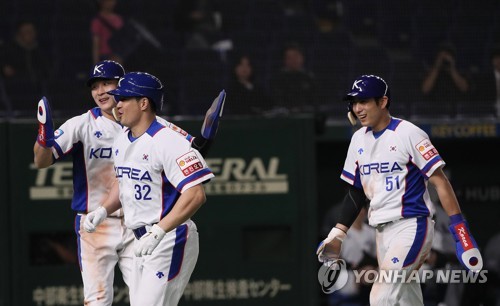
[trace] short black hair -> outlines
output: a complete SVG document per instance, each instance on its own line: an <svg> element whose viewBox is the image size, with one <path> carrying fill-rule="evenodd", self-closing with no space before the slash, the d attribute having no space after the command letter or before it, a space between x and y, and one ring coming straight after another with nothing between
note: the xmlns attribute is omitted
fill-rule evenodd
<svg viewBox="0 0 500 306"><path fill-rule="evenodd" d="M455 46L452 42L448 41L445 41L440 43L438 48L437 53L444 51L449 53L454 57L456 57L457 51Z"/></svg>
<svg viewBox="0 0 500 306"><path fill-rule="evenodd" d="M285 55L285 53L289 50L294 50L299 52L302 54L304 54L304 50L302 46L298 43L293 41L291 42L286 43L282 51L282 54Z"/></svg>

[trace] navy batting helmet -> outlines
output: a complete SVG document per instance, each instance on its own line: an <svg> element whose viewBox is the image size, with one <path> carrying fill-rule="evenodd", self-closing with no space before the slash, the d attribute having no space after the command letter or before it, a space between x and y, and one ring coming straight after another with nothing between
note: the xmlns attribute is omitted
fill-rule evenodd
<svg viewBox="0 0 500 306"><path fill-rule="evenodd" d="M390 99L390 92L389 88L387 84L381 77L374 75L362 75L355 80L352 86L351 90L344 98L345 101L350 101L356 98L363 99L374 98L378 98L386 96Z"/></svg>
<svg viewBox="0 0 500 306"><path fill-rule="evenodd" d="M157 77L145 72L131 72L126 74L118 81L118 87L114 90L109 91L108 93L115 96L115 100L119 101L124 97L147 97L157 106L162 107L163 101L163 85Z"/></svg>
<svg viewBox="0 0 500 306"><path fill-rule="evenodd" d="M90 73L89 78L86 83L89 87L98 79L115 79L117 80L125 75L125 71L122 65L117 62L110 60L104 60L95 64Z"/></svg>

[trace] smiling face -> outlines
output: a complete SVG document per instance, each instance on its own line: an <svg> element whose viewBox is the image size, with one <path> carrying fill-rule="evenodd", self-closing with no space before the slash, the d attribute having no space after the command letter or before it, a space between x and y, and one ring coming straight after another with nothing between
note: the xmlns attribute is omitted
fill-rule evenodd
<svg viewBox="0 0 500 306"><path fill-rule="evenodd" d="M355 99L352 103L352 109L354 113L362 125L366 127L371 127L375 132L380 131L387 127L390 121L390 116L387 107L388 98L384 96L377 101L375 98L363 99Z"/></svg>
<svg viewBox="0 0 500 306"><path fill-rule="evenodd" d="M107 92L117 88L118 80L99 79L91 84L91 94L97 106L102 110L105 115L109 115L112 119L112 108L116 106L115 100L113 96L108 94Z"/></svg>

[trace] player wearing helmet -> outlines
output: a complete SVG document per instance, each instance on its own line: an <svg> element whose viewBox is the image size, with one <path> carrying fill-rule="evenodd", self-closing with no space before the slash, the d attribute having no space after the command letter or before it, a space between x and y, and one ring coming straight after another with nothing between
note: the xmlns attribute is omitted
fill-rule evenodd
<svg viewBox="0 0 500 306"><path fill-rule="evenodd" d="M342 242L348 230L363 206L369 203L369 224L376 228L377 258L380 270L405 272L400 274L409 277L412 271L418 270L426 258L431 247L434 232L433 209L427 188L428 181L434 186L444 209L450 217L450 230L455 237L458 259L467 270L478 272L482 269L482 258L477 245L469 230L452 187L442 169L445 163L425 132L410 122L391 116L389 111L390 93L387 83L380 77L373 75L364 75L355 80L351 89L344 99L348 102L349 116L358 119L362 126L352 137L342 173L340 178L348 183L349 190L343 202L338 222L325 240L320 243L317 252L320 263L338 259ZM423 298L419 283L415 281L405 283L401 280L393 282L374 282L369 299L371 305L423 305Z"/></svg>
<svg viewBox="0 0 500 306"><path fill-rule="evenodd" d="M135 233L134 248L135 257L133 262L130 283L130 301L132 306L147 305L177 305L194 269L199 253L198 233L195 224L190 218L199 209L206 199L202 183L214 177L200 153L191 147L189 142L173 130L166 128L157 121L156 111L161 105L163 98L163 85L155 76L142 72L130 72L120 79L118 87L110 92L118 101L117 109L121 119L121 123L128 128L117 136L112 148L115 172L118 181L100 208L89 214L84 224L85 231L94 232L107 216L123 207L125 226Z"/></svg>
<svg viewBox="0 0 500 306"><path fill-rule="evenodd" d="M116 107L116 100L108 92L116 88L119 80L125 73L124 68L117 62L105 60L93 66L86 84L90 87L91 94L97 106L83 114L69 119L54 132L50 106L45 97L40 100L38 107L39 132L34 147L34 161L37 168L45 168L69 155L73 158L73 186L74 192L71 207L77 213L74 224L78 245L78 256L83 280L85 305L111 305L113 301L113 286L115 265L119 265L124 281L129 286L133 254L131 247L135 235L123 225L123 212L119 209L108 216L92 236L81 228L87 214L99 208L102 201L106 198L114 180L112 145L116 136L122 132L123 126L114 118L112 110ZM211 122L202 132L211 131L210 138L196 137L192 144L193 137L164 119L158 117L158 121L176 132L194 146L198 138L206 154L208 147L208 143L214 138L224 102L223 97L213 102L220 112L206 112Z"/></svg>

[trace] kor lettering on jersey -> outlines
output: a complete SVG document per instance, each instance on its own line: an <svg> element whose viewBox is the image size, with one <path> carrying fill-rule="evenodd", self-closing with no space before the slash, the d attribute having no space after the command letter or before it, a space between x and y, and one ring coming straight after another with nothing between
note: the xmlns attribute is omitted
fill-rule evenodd
<svg viewBox="0 0 500 306"><path fill-rule="evenodd" d="M112 148L90 148L89 157L89 159L97 159L101 158L108 159L112 157Z"/></svg>
<svg viewBox="0 0 500 306"><path fill-rule="evenodd" d="M266 159L258 157L254 157L250 159L238 158L211 158L206 160L209 167L216 176L205 187L207 194L222 195L247 194L277 194L288 193L289 189L288 174L279 173L280 167L280 157L273 157Z"/></svg>
<svg viewBox="0 0 500 306"><path fill-rule="evenodd" d="M127 178L132 180L143 181L148 181L152 182L153 181L148 171L143 171L140 169L128 167L115 167L115 171L117 179L118 178Z"/></svg>
<svg viewBox="0 0 500 306"><path fill-rule="evenodd" d="M403 168L396 162L392 163L388 162L384 162L380 163L372 163L363 165L359 165L359 170L361 175L369 175L373 173L389 173L403 171Z"/></svg>

